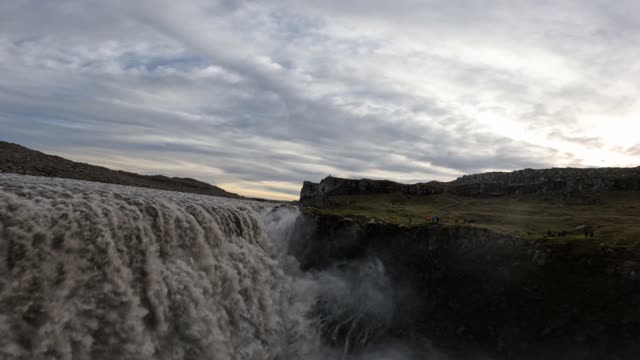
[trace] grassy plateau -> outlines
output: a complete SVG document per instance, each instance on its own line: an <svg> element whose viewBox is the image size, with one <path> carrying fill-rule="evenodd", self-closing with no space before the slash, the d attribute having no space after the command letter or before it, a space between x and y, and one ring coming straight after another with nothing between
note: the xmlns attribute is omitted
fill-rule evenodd
<svg viewBox="0 0 640 360"><path fill-rule="evenodd" d="M410 196L400 193L369 195L332 196L330 200L332 205L327 208L312 210L321 213L371 218L410 227L425 224L427 215L435 215L441 218L440 225L463 225L464 219L471 220L470 226L482 227L501 233L510 234L533 239L543 238L548 231L557 232L566 231L568 236L562 237L557 236L557 241L571 241L585 238L584 233L575 229L580 225L591 225L595 230L592 240L613 245L626 246L640 244L640 192L612 192L593 195L589 198L573 201L554 197L532 196L475 198L444 194L425 196Z"/></svg>

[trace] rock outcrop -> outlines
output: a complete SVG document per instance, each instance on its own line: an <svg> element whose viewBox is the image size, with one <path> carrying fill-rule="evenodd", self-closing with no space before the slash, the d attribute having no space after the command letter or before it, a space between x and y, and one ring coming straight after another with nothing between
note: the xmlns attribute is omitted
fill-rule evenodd
<svg viewBox="0 0 640 360"><path fill-rule="evenodd" d="M303 186L301 191L300 202L304 204L313 204L317 206L321 206L328 205L328 197L338 195L357 195L380 194L400 192L405 194L422 196L445 192L446 188L444 183L436 182L409 184L403 184L386 180L381 180L361 179L357 180L340 178L329 176L319 183L315 183L307 181L303 182Z"/></svg>
<svg viewBox="0 0 640 360"><path fill-rule="evenodd" d="M463 196L500 196L512 194L556 194L566 196L574 194L585 194L612 191L629 191L640 190L640 167L634 168L604 168L592 169L558 168L539 170L528 169L511 172L493 172L481 174L464 176L450 182L432 182L412 184L403 184L385 180L358 179L360 180L338 178L330 176L317 183L305 181L301 191L300 202L307 205L320 206L328 205L330 201L329 197L339 195L358 195L391 193L398 192L406 194L420 196L444 193L450 193Z"/></svg>
<svg viewBox="0 0 640 360"><path fill-rule="evenodd" d="M603 168L591 169L557 168L537 170L529 169L511 172L493 172L481 174L464 176L448 184L448 191L462 195L479 195L491 193L511 194L526 193L594 193L612 191L629 191L640 190L640 167L634 168Z"/></svg>

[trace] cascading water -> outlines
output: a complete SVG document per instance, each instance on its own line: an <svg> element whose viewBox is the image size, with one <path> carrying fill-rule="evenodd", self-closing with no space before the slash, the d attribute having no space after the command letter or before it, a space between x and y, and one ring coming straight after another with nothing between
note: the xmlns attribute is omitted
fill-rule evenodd
<svg viewBox="0 0 640 360"><path fill-rule="evenodd" d="M0 277L0 354L12 358L109 359L285 359L305 356L306 347L300 314L291 314L295 299L290 288L291 281L279 266L277 246L269 239L261 215L273 206L268 204L66 180L15 176L3 174L0 178Z"/></svg>
<svg viewBox="0 0 640 360"><path fill-rule="evenodd" d="M350 357L351 350L366 345L379 334L386 322L384 270L376 261L344 277L343 270L314 275L301 273L294 259L286 256L286 247L298 212L291 208L277 209L273 204L220 198L69 180L0 174L0 358L22 359L327 359ZM400 359L404 350L385 348L376 352L378 359ZM360 285L348 290L366 274L373 274L374 297ZM323 345L330 339L342 349L331 349ZM370 299L364 308L357 308L362 298ZM340 331L344 342L334 340ZM360 358L375 358L361 352Z"/></svg>

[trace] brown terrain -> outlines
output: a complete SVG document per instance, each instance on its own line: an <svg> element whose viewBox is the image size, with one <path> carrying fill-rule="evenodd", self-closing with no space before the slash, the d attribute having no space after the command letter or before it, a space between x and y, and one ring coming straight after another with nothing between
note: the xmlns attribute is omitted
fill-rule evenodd
<svg viewBox="0 0 640 360"><path fill-rule="evenodd" d="M130 172L109 169L107 168L69 160L37 151L12 143L0 141L0 172L13 173L24 175L54 177L139 187L224 197L241 198L238 194L228 192L218 187L190 178L169 177L161 175L142 175Z"/></svg>

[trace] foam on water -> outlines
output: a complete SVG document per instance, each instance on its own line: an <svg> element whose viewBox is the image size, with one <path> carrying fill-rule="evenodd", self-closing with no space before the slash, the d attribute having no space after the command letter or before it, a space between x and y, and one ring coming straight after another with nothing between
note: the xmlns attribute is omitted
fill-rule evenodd
<svg viewBox="0 0 640 360"><path fill-rule="evenodd" d="M304 318L307 305L301 292L293 290L293 279L284 272L282 251L268 233L283 236L283 229L266 229L263 218L273 208L271 204L68 180L0 174L0 346L0 358L118 359L282 359L311 358L315 342Z"/></svg>
<svg viewBox="0 0 640 360"><path fill-rule="evenodd" d="M291 240L299 241L293 233L299 213L295 208L260 202L229 199L71 180L0 174L0 359L190 359L321 360L334 359L373 360L442 359L425 341L411 346L397 340L371 342L382 337L394 314L392 288L381 262L376 259L363 259L319 272L302 273L295 259L286 255Z"/></svg>

